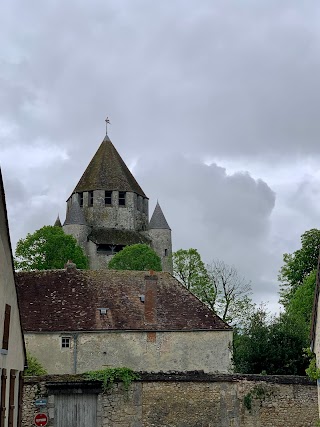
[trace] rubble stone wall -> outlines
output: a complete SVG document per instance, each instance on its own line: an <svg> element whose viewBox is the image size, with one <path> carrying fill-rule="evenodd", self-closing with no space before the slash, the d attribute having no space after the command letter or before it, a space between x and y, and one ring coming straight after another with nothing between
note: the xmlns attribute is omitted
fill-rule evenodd
<svg viewBox="0 0 320 427"><path fill-rule="evenodd" d="M26 379L23 409L23 427L30 426L37 410L34 404L36 398L45 397L49 404L42 410L48 414L50 427L54 427L54 399L56 394L62 393L66 395L76 393L97 393L99 413L97 417L97 427L113 426L122 427L165 427L217 427L314 427L318 419L317 385L303 377L236 375L215 375L192 372L170 374L141 374L141 380L132 383L128 391L124 390L123 384L115 384L112 389L103 394L98 383L85 383L80 375L76 377L64 376L49 376L36 379L32 378Z"/></svg>

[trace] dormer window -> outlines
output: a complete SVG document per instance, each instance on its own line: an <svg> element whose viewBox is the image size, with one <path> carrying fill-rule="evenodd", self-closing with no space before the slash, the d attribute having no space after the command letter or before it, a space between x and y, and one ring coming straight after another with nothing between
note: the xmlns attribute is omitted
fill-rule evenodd
<svg viewBox="0 0 320 427"><path fill-rule="evenodd" d="M93 191L89 191L88 194L88 206L91 207L93 206L94 194L94 192Z"/></svg>
<svg viewBox="0 0 320 427"><path fill-rule="evenodd" d="M83 200L84 200L83 196L83 192L80 192L79 194L78 192L79 202L80 207L83 207Z"/></svg>
<svg viewBox="0 0 320 427"><path fill-rule="evenodd" d="M112 191L105 191L105 206L111 206L112 204Z"/></svg>
<svg viewBox="0 0 320 427"><path fill-rule="evenodd" d="M125 206L126 204L126 192L124 192L120 191L119 194L119 206Z"/></svg>

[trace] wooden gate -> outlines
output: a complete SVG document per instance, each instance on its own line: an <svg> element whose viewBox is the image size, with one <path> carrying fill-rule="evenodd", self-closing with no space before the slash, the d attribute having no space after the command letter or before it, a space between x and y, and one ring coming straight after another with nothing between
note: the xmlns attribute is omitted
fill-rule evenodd
<svg viewBox="0 0 320 427"><path fill-rule="evenodd" d="M55 404L54 426L58 427L97 427L97 395L93 394L62 394L54 396Z"/></svg>

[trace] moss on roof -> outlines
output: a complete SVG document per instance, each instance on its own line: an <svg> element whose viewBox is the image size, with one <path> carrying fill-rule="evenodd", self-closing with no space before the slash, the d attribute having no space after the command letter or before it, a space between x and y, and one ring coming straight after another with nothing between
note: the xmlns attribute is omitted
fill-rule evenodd
<svg viewBox="0 0 320 427"><path fill-rule="evenodd" d="M134 192L146 198L146 196L115 148L109 138L105 138L89 164L73 192L80 192L100 189L105 190L127 191Z"/></svg>
<svg viewBox="0 0 320 427"><path fill-rule="evenodd" d="M131 245L140 243L144 243L148 244L152 241L148 237L136 231L130 230L124 230L101 228L94 228L88 238L92 241L97 244L102 244L125 245Z"/></svg>
<svg viewBox="0 0 320 427"><path fill-rule="evenodd" d="M182 330L186 331L203 330L208 331L223 330L227 331L232 329L167 272L157 272L156 275L145 271L124 271L102 270L97 271L87 270L58 270L17 273L17 289L21 307L22 324L25 332L62 331L141 330L166 331ZM153 289L156 314L155 322L151 323L147 320L145 311L151 289ZM109 308L110 316L96 316L100 307ZM140 297L141 293L145 295L146 301L142 303Z"/></svg>

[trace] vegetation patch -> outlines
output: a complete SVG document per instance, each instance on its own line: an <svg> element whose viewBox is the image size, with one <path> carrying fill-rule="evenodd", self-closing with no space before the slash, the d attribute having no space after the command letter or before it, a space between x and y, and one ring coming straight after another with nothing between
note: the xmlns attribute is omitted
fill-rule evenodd
<svg viewBox="0 0 320 427"><path fill-rule="evenodd" d="M37 376L46 375L47 373L47 371L45 369L37 359L37 358L33 356L29 353L27 351L27 364L28 366L26 370L25 368L24 375L27 376Z"/></svg>
<svg viewBox="0 0 320 427"><path fill-rule="evenodd" d="M313 380L317 380L320 379L320 368L317 367L316 360L316 356L309 348L305 348L304 351L306 355L309 359L310 361L309 366L306 370L306 372L309 378Z"/></svg>
<svg viewBox="0 0 320 427"><path fill-rule="evenodd" d="M84 379L88 380L101 381L102 385L103 392L110 390L115 382L122 382L126 391L128 391L130 385L132 381L140 379L140 375L135 372L129 368L123 367L119 368L107 368L102 370L92 371L87 372L83 374Z"/></svg>
<svg viewBox="0 0 320 427"><path fill-rule="evenodd" d="M262 402L269 398L273 393L268 387L261 385L256 385L251 391L244 396L244 405L249 412L251 412L252 408L253 400L255 399L260 401L260 406L262 406Z"/></svg>

